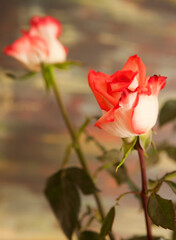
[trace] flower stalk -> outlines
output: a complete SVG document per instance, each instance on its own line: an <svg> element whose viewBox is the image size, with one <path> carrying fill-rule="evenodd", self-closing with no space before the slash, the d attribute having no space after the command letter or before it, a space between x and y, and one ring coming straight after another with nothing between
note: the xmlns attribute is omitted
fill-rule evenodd
<svg viewBox="0 0 176 240"><path fill-rule="evenodd" d="M47 82L49 79L50 83L50 84L54 92L56 99L58 105L64 120L70 135L73 145L75 151L77 155L81 165L85 171L93 181L92 176L88 167L82 150L77 136L70 121L66 110L62 101L61 95L55 79L53 71L53 67L50 65L42 65L42 70L43 74L46 69L47 73ZM94 194L94 198L96 202L102 221L104 220L105 216L105 214L102 202L100 197L98 193L96 191ZM115 239L112 233L109 233L109 237L111 240L115 240ZM45 77L44 73L43 75L43 77Z"/></svg>
<svg viewBox="0 0 176 240"><path fill-rule="evenodd" d="M140 193L141 197L144 211L145 216L145 220L147 233L147 238L148 240L152 240L152 235L151 224L149 216L147 210L148 197L147 194L147 182L146 169L144 156L144 152L139 142L139 137L136 144L136 150L137 148L140 163L141 173L142 186L141 195Z"/></svg>

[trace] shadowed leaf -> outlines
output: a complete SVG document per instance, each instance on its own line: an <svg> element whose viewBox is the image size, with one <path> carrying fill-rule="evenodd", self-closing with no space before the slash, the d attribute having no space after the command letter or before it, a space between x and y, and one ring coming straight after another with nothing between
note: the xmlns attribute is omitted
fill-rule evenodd
<svg viewBox="0 0 176 240"><path fill-rule="evenodd" d="M105 218L102 225L100 233L100 239L103 240L108 233L111 232L112 226L114 220L115 214L115 207L112 207Z"/></svg>
<svg viewBox="0 0 176 240"><path fill-rule="evenodd" d="M176 230L176 217L175 208L172 201L170 200L164 199L159 196L159 195L152 193L149 199L148 204L148 212L151 219L155 225L160 226L166 229L175 230Z"/></svg>
<svg viewBox="0 0 176 240"><path fill-rule="evenodd" d="M176 232L173 232L172 236L172 240L176 240Z"/></svg>
<svg viewBox="0 0 176 240"><path fill-rule="evenodd" d="M78 219L78 215L80 207L80 200L78 191L74 183L72 182L64 176L63 172L59 172L52 176L48 179L45 191L46 196L50 204L52 209L60 223L61 226L64 232L68 238L70 240L72 239L72 234L76 227Z"/></svg>
<svg viewBox="0 0 176 240"><path fill-rule="evenodd" d="M78 187L85 194L92 194L97 190L94 184L90 178L85 172L85 171L79 168L73 167L74 168L69 168L61 170L49 178L45 189L45 193L48 200L56 216L59 221L64 232L70 240L72 235L76 227L78 220L78 215L80 207L80 199L78 191Z"/></svg>
<svg viewBox="0 0 176 240"><path fill-rule="evenodd" d="M159 122L160 126L164 125L166 123L175 119L176 119L176 100L170 100L168 101L167 101L161 109L159 116Z"/></svg>
<svg viewBox="0 0 176 240"><path fill-rule="evenodd" d="M85 231L81 233L79 239L80 240L100 240L99 234L95 232L91 231Z"/></svg>
<svg viewBox="0 0 176 240"><path fill-rule="evenodd" d="M174 193L176 194L176 183L171 181L165 181L169 186Z"/></svg>
<svg viewBox="0 0 176 240"><path fill-rule="evenodd" d="M72 168L68 168L65 170L64 170L67 177L70 181L75 183L85 195L96 193L94 192L98 191L98 190L95 185L91 179L84 170L79 168L73 167Z"/></svg>

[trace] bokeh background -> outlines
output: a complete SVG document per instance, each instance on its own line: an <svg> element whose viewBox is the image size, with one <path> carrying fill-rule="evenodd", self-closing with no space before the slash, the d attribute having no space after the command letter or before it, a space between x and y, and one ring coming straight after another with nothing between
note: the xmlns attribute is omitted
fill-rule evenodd
<svg viewBox="0 0 176 240"><path fill-rule="evenodd" d="M65 239L53 214L44 196L43 191L47 177L57 171L61 163L65 149L69 141L67 130L58 110L53 94L46 92L42 78L40 74L29 80L23 81L14 81L5 76L5 72L12 71L19 75L24 73L26 69L13 59L3 55L3 47L12 43L20 34L20 29L28 29L29 19L34 15L50 15L60 20L63 25L62 43L67 46L69 50L68 59L78 60L84 63L84 67L74 67L67 71L56 71L58 83L73 124L78 127L83 123L85 117L99 114L100 110L87 84L87 75L90 68L111 74L122 68L129 56L137 54L141 57L147 68L147 75L161 74L168 77L167 85L160 95L160 106L166 99L175 98L176 77L176 0L170 0L60 0L0 0L0 47L1 51L0 60L0 174L0 240L61 240ZM123 199L118 209L114 230L119 238L144 233L145 229L143 214L139 208L138 203L132 195ZM102 193L104 204L107 211L114 203L118 195L127 189L126 185L119 186L105 174L102 174L98 183ZM160 164L148 168L148 175L154 178L158 177L167 171L175 170L175 163L164 154L162 154ZM94 128L92 123L88 129L89 133L109 149L120 147L120 140L110 136ZM171 124L168 124L161 129L155 128L158 133L154 138L156 142L165 139L176 144L176 137ZM98 165L94 157L100 153L94 145L85 143L83 136L82 144L88 160L89 166L93 171ZM139 185L140 176L138 162L134 153L126 163L132 178ZM154 233L170 238L171 231L154 227ZM167 189L162 189L162 197L173 198L171 192ZM78 165L76 157L73 153L69 166ZM86 197L83 204L94 203L91 197Z"/></svg>

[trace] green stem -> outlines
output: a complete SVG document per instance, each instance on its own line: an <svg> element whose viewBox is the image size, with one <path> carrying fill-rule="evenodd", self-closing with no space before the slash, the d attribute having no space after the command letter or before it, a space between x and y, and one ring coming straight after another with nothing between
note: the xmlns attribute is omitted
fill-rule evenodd
<svg viewBox="0 0 176 240"><path fill-rule="evenodd" d="M56 99L57 102L67 127L72 140L73 146L80 162L83 168L92 180L93 180L89 169L88 167L82 151L79 141L75 133L63 103L62 100L59 89L56 83L56 81L54 75L52 66L43 66L43 70L44 72L46 67L47 69L47 76L49 79L55 95ZM105 215L103 207L99 194L96 192L95 191L94 196L102 221L103 219L104 221ZM113 240L115 239L112 233L110 233L109 236L111 240Z"/></svg>
<svg viewBox="0 0 176 240"><path fill-rule="evenodd" d="M140 193L142 200L143 206L145 217L146 226L147 232L147 238L148 240L152 240L152 235L151 224L149 216L147 210L147 204L148 200L147 191L147 182L146 169L145 165L144 152L140 145L139 140L138 138L136 145L136 148L138 152L140 162L141 172L142 186L141 195Z"/></svg>

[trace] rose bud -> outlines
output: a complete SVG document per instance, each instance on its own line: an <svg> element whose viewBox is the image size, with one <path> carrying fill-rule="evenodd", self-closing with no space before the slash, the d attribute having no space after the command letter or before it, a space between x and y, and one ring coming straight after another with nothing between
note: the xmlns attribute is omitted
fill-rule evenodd
<svg viewBox="0 0 176 240"><path fill-rule="evenodd" d="M123 138L131 137L147 133L155 124L157 119L158 113L158 95L160 91L165 85L166 81L166 77L153 75L152 77L146 76L146 67L138 56L136 55L130 57L125 65L121 71L117 71L112 75L107 74L90 70L88 77L89 85L92 90L99 105L102 110L103 114L101 118L96 122L95 126L100 128L115 136Z"/></svg>
<svg viewBox="0 0 176 240"><path fill-rule="evenodd" d="M42 62L51 64L56 63L65 62L67 54L67 49L62 45L58 39L62 31L62 27L59 21L49 16L43 17L36 16L31 19L30 24L31 28L27 32L22 30L23 36L15 41L12 45L5 47L4 53L13 57L25 65L28 69L32 71L36 71L40 70L40 66Z"/></svg>

